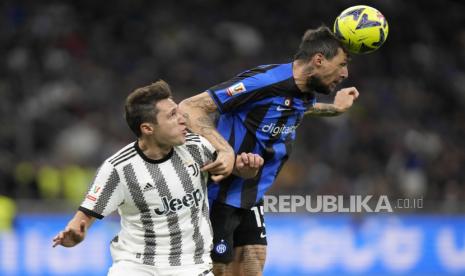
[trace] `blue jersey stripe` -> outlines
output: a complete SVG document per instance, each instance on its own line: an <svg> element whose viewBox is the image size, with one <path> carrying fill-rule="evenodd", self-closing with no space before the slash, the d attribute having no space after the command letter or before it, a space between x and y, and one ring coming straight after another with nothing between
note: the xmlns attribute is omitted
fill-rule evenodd
<svg viewBox="0 0 465 276"><path fill-rule="evenodd" d="M231 115L227 115L223 116L220 116L217 123L217 129L220 134L227 140L229 140L233 130L232 126L233 126L235 118Z"/></svg>
<svg viewBox="0 0 465 276"><path fill-rule="evenodd" d="M276 177L292 150L292 143L296 137L295 130L300 123L306 109L313 104L314 97L313 93L304 93L299 90L292 75L292 63L278 65L262 66L244 72L232 79L209 89L208 92L216 103L220 112L217 128L222 135L232 146L237 154L244 152L252 152L260 154L265 160L265 164L257 178L245 180L235 176L231 176L223 180L220 185L216 184L209 185L209 198L234 206L244 208L250 208L261 199L266 191L273 183Z"/></svg>
<svg viewBox="0 0 465 276"><path fill-rule="evenodd" d="M276 160L272 162L268 162L263 168L260 180L260 183L272 183L274 182L282 163L286 161L284 160ZM257 202L261 200L263 196L269 188L269 186L263 185L259 185L258 188L257 194L255 199L256 201Z"/></svg>
<svg viewBox="0 0 465 276"><path fill-rule="evenodd" d="M241 197L240 195L244 184L244 180L240 178L236 177L233 182L229 191L227 195L225 203L229 205L236 206L241 206Z"/></svg>
<svg viewBox="0 0 465 276"><path fill-rule="evenodd" d="M242 122L237 122L232 127L235 133L235 137L236 137L233 147L236 150L234 151L239 151L239 150L245 137L247 130L243 127ZM238 153L239 154L241 152L238 152ZM231 129L231 126L230 127Z"/></svg>
<svg viewBox="0 0 465 276"><path fill-rule="evenodd" d="M295 131L293 132L288 132L290 133L282 132L281 134L281 138L282 140L286 140L287 136L291 135L293 141L295 138ZM289 117L287 121L287 125L291 125L292 126L296 125L296 123L298 119L298 117L294 116L290 117Z"/></svg>
<svg viewBox="0 0 465 276"><path fill-rule="evenodd" d="M212 96L218 106L221 114L222 113L233 111L231 107L236 101L253 96L253 92L257 90L287 79L292 78L292 63L277 66L263 73L253 75L253 76L248 77L245 73L243 77L239 76L236 78L236 82L232 83L231 86L217 90L213 88L208 90L209 94L215 96Z"/></svg>

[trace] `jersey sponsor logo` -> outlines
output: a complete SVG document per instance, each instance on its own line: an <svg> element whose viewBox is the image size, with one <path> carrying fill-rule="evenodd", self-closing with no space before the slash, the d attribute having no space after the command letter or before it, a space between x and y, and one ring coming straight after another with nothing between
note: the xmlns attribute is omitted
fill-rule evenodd
<svg viewBox="0 0 465 276"><path fill-rule="evenodd" d="M172 212L176 212L186 207L188 208L194 206L199 207L201 201L202 201L203 197L202 193L200 189L197 189L191 193L188 193L181 198L176 198L170 199L166 196L162 197L163 209L158 208L154 209L155 213L158 215L164 215L168 214Z"/></svg>
<svg viewBox="0 0 465 276"><path fill-rule="evenodd" d="M226 89L227 93L229 96L233 96L239 93L247 91L246 90L245 85L241 82L238 83Z"/></svg>
<svg viewBox="0 0 465 276"><path fill-rule="evenodd" d="M262 232L260 234L260 238L265 238L266 237L266 233Z"/></svg>
<svg viewBox="0 0 465 276"><path fill-rule="evenodd" d="M280 135L278 134L283 134L288 135L286 134L294 133L297 128L298 127L294 125L290 126L285 126L287 125L283 124L280 126L278 126L274 123L269 123L271 124L264 125L261 130L264 132L269 133L273 136Z"/></svg>

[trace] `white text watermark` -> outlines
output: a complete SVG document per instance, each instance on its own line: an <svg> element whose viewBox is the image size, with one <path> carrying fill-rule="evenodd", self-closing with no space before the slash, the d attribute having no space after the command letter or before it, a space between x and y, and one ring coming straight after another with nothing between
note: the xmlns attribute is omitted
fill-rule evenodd
<svg viewBox="0 0 465 276"><path fill-rule="evenodd" d="M338 195L318 195L314 196L290 195L280 195L278 196L268 195L264 197L264 212L287 213L306 211L312 213L376 213L381 212L390 213L397 209L410 209L423 208L423 198L403 198L390 200L387 195L376 196L370 195L352 195L348 196Z"/></svg>

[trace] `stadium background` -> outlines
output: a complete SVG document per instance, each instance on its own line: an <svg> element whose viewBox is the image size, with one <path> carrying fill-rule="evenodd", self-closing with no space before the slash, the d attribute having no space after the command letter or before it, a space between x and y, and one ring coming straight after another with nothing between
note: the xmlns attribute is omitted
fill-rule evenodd
<svg viewBox="0 0 465 276"><path fill-rule="evenodd" d="M199 92L246 69L261 64L290 62L305 29L325 24L329 26L343 9L356 4L367 4L378 8L388 19L390 31L387 41L378 52L364 56L354 56L345 86L355 85L362 95L348 114L330 119L305 119L299 129L294 152L270 194L275 195L387 195L389 200L423 198L423 208L395 209L393 214L267 214L269 252L265 275L465 275L465 139L465 5L460 1L230 1L198 0L181 3L176 1L5 1L0 4L0 212L0 275L104 275L109 265L108 243L118 228L118 218L109 218L94 224L86 241L74 249L51 249L51 238L71 217L101 161L133 138L122 117L122 104L127 94L135 88L161 78L170 83L177 101Z"/></svg>

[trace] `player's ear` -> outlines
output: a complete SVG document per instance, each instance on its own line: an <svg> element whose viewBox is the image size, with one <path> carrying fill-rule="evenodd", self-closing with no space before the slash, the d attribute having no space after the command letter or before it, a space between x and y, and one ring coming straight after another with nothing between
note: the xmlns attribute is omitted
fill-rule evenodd
<svg viewBox="0 0 465 276"><path fill-rule="evenodd" d="M140 130L142 134L149 135L153 134L154 129L152 124L150 123L145 123L147 122L140 124Z"/></svg>
<svg viewBox="0 0 465 276"><path fill-rule="evenodd" d="M325 58L323 54L319 53L316 53L312 58L312 64L314 64L314 66L318 67L322 65Z"/></svg>

